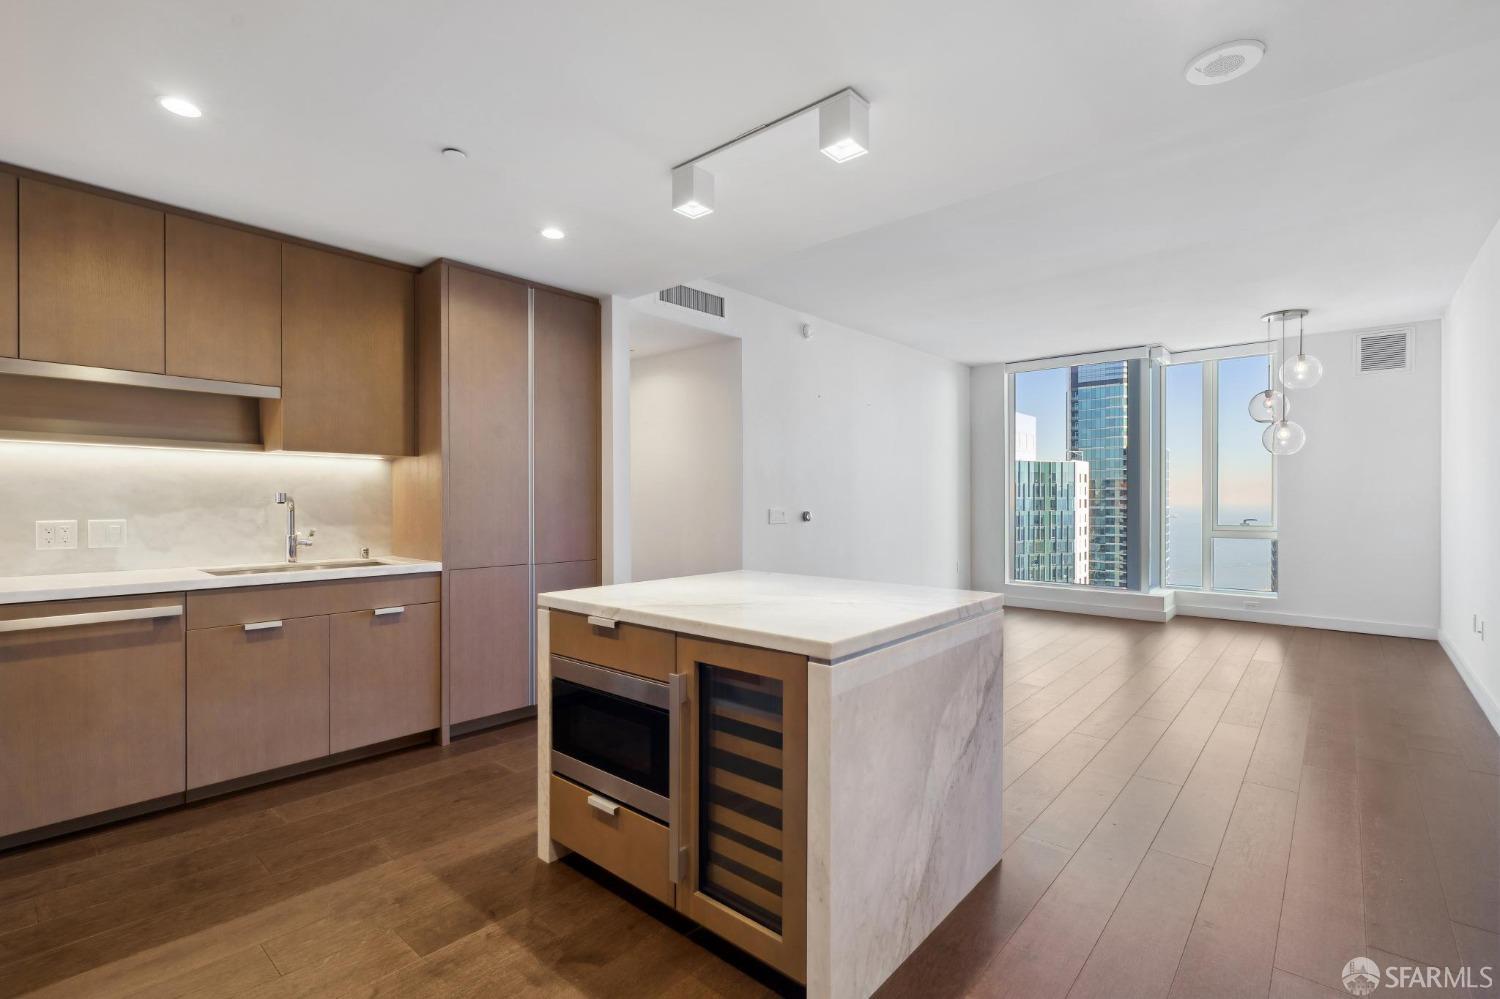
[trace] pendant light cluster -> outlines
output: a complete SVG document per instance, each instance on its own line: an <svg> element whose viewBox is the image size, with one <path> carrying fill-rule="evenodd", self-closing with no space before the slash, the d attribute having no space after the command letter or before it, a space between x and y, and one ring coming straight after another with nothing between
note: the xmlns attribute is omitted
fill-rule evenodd
<svg viewBox="0 0 1500 999"><path fill-rule="evenodd" d="M1273 356L1271 348L1272 322L1280 322L1281 347L1280 356L1285 359L1278 371L1270 371L1266 390L1256 393L1248 403L1249 415L1257 422L1267 424L1262 436L1263 447L1272 455L1290 455L1299 452L1306 443L1306 431L1300 424L1289 419L1291 409L1286 390L1311 388L1321 380L1323 370L1321 362L1304 350L1303 320L1308 313L1308 309L1285 309L1265 314L1261 318L1267 328L1267 355ZM1285 357L1286 324L1291 318L1298 321L1298 354L1292 358Z"/></svg>
<svg viewBox="0 0 1500 999"><path fill-rule="evenodd" d="M832 161L840 164L864 156L869 150L869 102L851 87L840 91L745 132L672 168L672 210L685 217L696 220L715 211L713 175L698 165L703 160L815 109L819 116L819 150Z"/></svg>

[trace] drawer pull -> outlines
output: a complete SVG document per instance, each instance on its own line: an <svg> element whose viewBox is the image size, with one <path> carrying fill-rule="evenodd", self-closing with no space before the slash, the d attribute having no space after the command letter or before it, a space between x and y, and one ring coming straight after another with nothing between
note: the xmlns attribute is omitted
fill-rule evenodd
<svg viewBox="0 0 1500 999"><path fill-rule="evenodd" d="M183 611L180 605L116 610L0 621L0 633L50 629L126 621L160 619L182 616Z"/></svg>
<svg viewBox="0 0 1500 999"><path fill-rule="evenodd" d="M242 629L246 632L252 632L276 629L282 628L284 623L282 620L272 620L245 624Z"/></svg>
<svg viewBox="0 0 1500 999"><path fill-rule="evenodd" d="M375 617L381 617L401 614L406 610L405 606L391 606L373 609L373 613Z"/></svg>
<svg viewBox="0 0 1500 999"><path fill-rule="evenodd" d="M619 805L612 801L596 794L589 794L587 798L587 804L591 807L605 815L612 817L616 816L619 810Z"/></svg>
<svg viewBox="0 0 1500 999"><path fill-rule="evenodd" d="M588 624L592 627L614 631L617 626L617 621L613 619L599 616L589 615L587 619Z"/></svg>

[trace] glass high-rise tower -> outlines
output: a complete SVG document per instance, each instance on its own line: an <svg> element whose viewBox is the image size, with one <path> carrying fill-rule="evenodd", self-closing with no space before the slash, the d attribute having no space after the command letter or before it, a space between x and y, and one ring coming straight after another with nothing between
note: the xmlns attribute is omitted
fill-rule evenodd
<svg viewBox="0 0 1500 999"><path fill-rule="evenodd" d="M1129 455L1128 450L1129 362L1115 361L1072 366L1069 370L1067 457L1087 462L1089 480L1089 583L1096 586L1123 588L1129 585L1128 574Z"/></svg>
<svg viewBox="0 0 1500 999"><path fill-rule="evenodd" d="M1040 461L1023 459L1015 461L1014 579L1018 581L1066 583L1085 585L1089 583L1089 465L1080 461Z"/></svg>

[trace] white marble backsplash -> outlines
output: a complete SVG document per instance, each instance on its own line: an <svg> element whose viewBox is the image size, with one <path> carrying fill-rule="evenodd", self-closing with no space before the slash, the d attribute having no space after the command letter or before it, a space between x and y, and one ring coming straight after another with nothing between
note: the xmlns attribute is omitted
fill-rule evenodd
<svg viewBox="0 0 1500 999"><path fill-rule="evenodd" d="M301 557L311 560L356 557L363 546L376 555L390 553L391 465L380 459L80 445L0 442L0 576L206 566L277 561L284 558L286 508L273 503L274 492L287 491L296 499L299 530L317 529L313 544ZM78 549L36 551L34 522L57 519L78 521ZM126 519L128 543L121 549L88 549L88 519Z"/></svg>

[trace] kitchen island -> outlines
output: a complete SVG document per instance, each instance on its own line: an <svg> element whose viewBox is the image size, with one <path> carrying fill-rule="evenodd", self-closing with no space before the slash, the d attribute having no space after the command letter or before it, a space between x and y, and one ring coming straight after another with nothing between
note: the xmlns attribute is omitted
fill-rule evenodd
<svg viewBox="0 0 1500 999"><path fill-rule="evenodd" d="M539 735L538 852L548 862L573 849L795 979L814 996L863 996L872 993L1000 859L1002 800L1002 598L997 594L743 571L539 594L537 647Z"/></svg>

